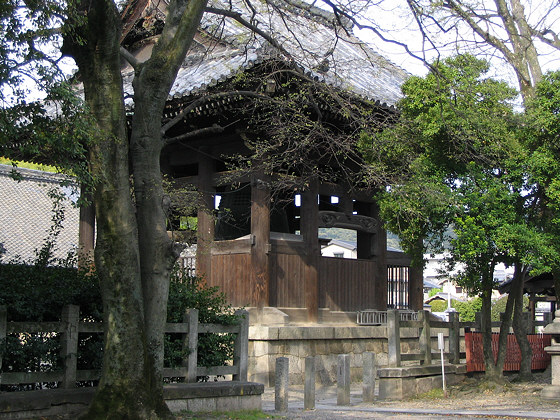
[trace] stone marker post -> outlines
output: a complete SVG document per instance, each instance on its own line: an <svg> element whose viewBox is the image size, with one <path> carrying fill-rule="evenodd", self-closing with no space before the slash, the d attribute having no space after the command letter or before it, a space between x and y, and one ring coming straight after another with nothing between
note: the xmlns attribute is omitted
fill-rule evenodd
<svg viewBox="0 0 560 420"><path fill-rule="evenodd" d="M315 391L315 359L312 355L305 358L305 372L304 395L304 410L315 410L315 400L316 396Z"/></svg>
<svg viewBox="0 0 560 420"><path fill-rule="evenodd" d="M276 359L275 382L275 410L281 412L288 411L289 366L289 359L285 357L279 357Z"/></svg>
<svg viewBox="0 0 560 420"><path fill-rule="evenodd" d="M388 363L389 367L399 367L401 364L400 341L400 319L399 314L397 310L392 309L387 311L387 324L388 346Z"/></svg>
<svg viewBox="0 0 560 420"><path fill-rule="evenodd" d="M459 316L458 312L449 312L449 321L450 325L449 332L449 344L450 362L453 364L460 364L460 337Z"/></svg>
<svg viewBox="0 0 560 420"><path fill-rule="evenodd" d="M63 331L61 339L61 355L64 365L64 374L62 382L62 388L67 389L76 387L77 362L78 340L79 318L79 306L73 305L67 305L63 307L62 315Z"/></svg>
<svg viewBox="0 0 560 420"><path fill-rule="evenodd" d="M234 346L234 365L239 367L239 374L233 375L233 381L247 381L248 371L248 342L249 320L249 313L245 310L238 310L234 312L240 319L240 330L235 339Z"/></svg>
<svg viewBox="0 0 560 420"><path fill-rule="evenodd" d="M377 370L376 357L374 353L370 352L364 352L362 358L363 356L363 402L374 402L375 393L375 383L377 374Z"/></svg>
<svg viewBox="0 0 560 420"><path fill-rule="evenodd" d="M190 308L185 311L182 321L188 325L188 333L184 335L183 342L183 348L187 350L188 356L184 359L182 364L187 367L187 372L186 383L196 383L197 377L198 331L198 309Z"/></svg>
<svg viewBox="0 0 560 420"><path fill-rule="evenodd" d="M350 405L350 356L347 354L338 355L337 382L337 405Z"/></svg>

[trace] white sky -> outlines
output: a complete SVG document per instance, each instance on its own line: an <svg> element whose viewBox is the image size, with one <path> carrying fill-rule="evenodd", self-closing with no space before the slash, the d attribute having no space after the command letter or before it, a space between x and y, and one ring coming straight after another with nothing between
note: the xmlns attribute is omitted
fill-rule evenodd
<svg viewBox="0 0 560 420"><path fill-rule="evenodd" d="M440 34L434 38L439 45L448 44L448 48L439 48L438 51L430 50L430 44L423 44L423 39L416 23L411 15L405 0L388 0L380 2L376 7L370 9L365 19L380 28L386 37L394 39L407 44L410 49L417 55L426 57L430 61L434 60L440 52L443 57L452 55L456 52L453 34L445 35ZM400 46L382 41L370 30L355 30L355 34L368 43L373 44L375 49L412 74L421 76L427 74L427 69L421 61L412 57ZM556 28L556 32L560 32L560 6L556 7L553 13L545 13L553 5L552 0L524 0L525 11L530 23L547 22L551 28ZM469 51L475 55L484 57L490 60L493 66L493 72L490 76L507 81L517 88L517 83L511 67L497 56L491 57L488 52L495 52L490 47L486 53L479 46L474 47L463 45L459 52L465 52ZM540 61L544 71L560 69L560 52L543 44L539 44ZM467 38L472 37L470 28L464 28L460 31ZM493 1L485 0L484 4L492 7Z"/></svg>

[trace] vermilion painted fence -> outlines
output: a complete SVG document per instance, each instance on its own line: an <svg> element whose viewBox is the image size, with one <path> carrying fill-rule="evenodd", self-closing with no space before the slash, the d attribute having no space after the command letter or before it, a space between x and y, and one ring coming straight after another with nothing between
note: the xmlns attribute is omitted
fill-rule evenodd
<svg viewBox="0 0 560 420"><path fill-rule="evenodd" d="M465 337L467 372L485 371L483 352L482 333L478 332L466 332ZM551 360L550 355L544 351L544 348L551 345L551 336L542 334L528 334L528 339L532 349L532 363L531 368L535 370L547 368ZM507 348L504 369L504 371L516 371L520 370L521 353L514 334L508 334L507 341ZM497 358L499 333L492 333L492 348L494 360Z"/></svg>

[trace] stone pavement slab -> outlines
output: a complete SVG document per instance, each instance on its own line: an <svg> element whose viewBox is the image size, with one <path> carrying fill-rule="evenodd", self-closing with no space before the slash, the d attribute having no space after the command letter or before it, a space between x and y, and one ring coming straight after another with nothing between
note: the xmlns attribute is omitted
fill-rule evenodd
<svg viewBox="0 0 560 420"><path fill-rule="evenodd" d="M289 387L288 411L281 413L274 411L274 388L266 388L262 398L262 407L263 411L284 416L289 419L307 419L311 420L334 419L390 419L394 420L415 418L416 419L448 419L452 418L471 419L549 419L560 420L560 411L542 411L515 409L486 409L482 406L471 409L444 409L438 408L430 409L408 408L405 400L397 407L384 407L375 403L363 403L362 398L362 392L361 387L351 386L350 405L344 406L337 405L337 387L328 387L316 388L316 410L304 411L304 397L303 386L293 386Z"/></svg>

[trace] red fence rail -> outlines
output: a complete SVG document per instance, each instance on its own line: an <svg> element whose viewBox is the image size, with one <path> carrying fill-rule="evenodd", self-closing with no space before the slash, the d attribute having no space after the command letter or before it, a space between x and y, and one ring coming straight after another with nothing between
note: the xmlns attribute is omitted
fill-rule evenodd
<svg viewBox="0 0 560 420"><path fill-rule="evenodd" d="M466 332L465 337L467 372L478 372L485 371L483 352L482 333L478 332ZM528 339L532 349L532 362L531 367L533 370L546 369L550 363L551 357L543 348L551 345L551 336L542 334L528 334ZM508 334L507 341L507 349L504 367L504 371L520 371L521 354L520 349L514 334ZM499 333L492 333L492 350L495 361L497 358Z"/></svg>

